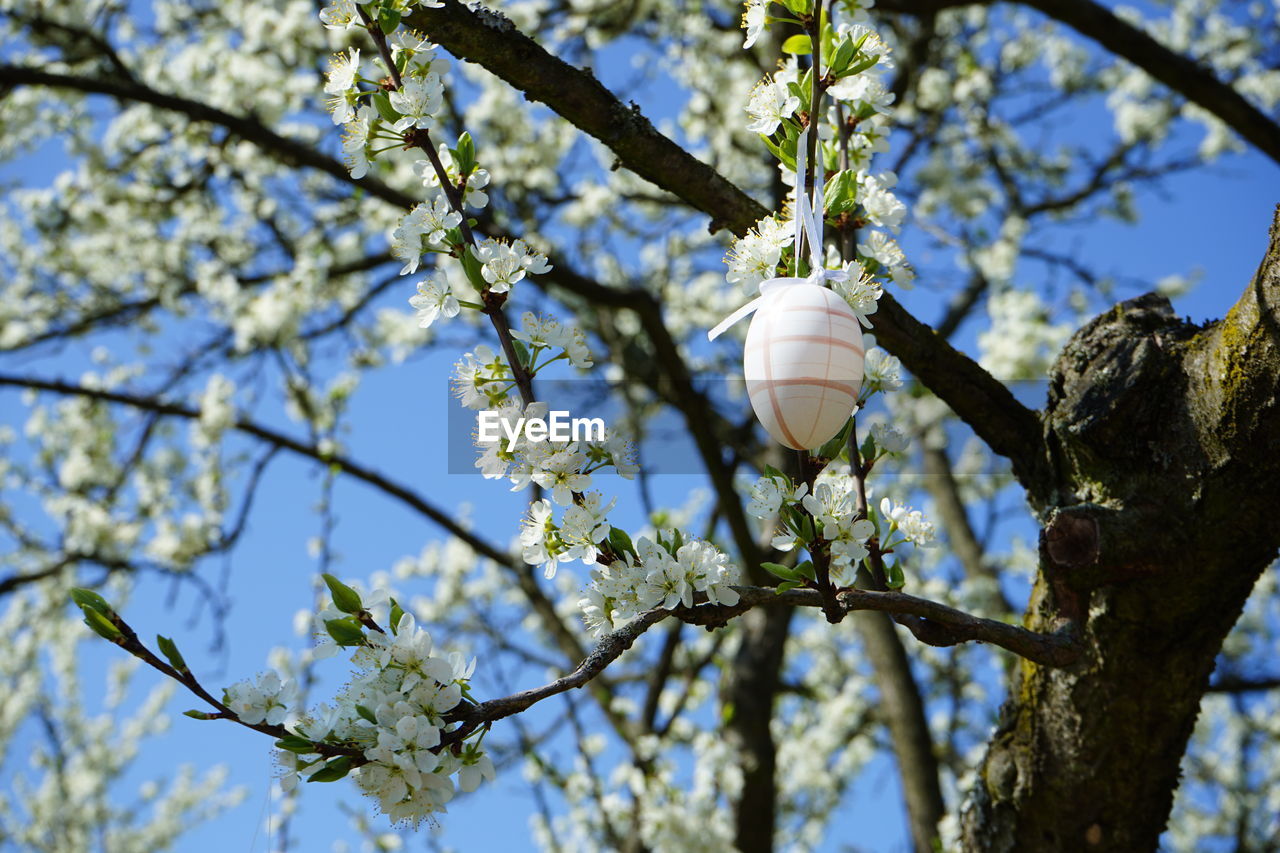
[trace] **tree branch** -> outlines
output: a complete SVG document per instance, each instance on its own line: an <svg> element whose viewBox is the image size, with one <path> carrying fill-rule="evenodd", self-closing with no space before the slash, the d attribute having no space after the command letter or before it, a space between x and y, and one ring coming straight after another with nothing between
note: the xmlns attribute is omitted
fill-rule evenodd
<svg viewBox="0 0 1280 853"><path fill-rule="evenodd" d="M409 488L341 454L324 454L318 448L246 418L237 418L232 428L274 446L327 465L337 465L347 474L391 496L428 518L465 543L478 554L505 565L513 563L512 557L460 525L446 512L431 504ZM88 387L58 380L0 374L0 387L25 388L94 399L173 417L198 420L201 412L188 406L139 395Z"/></svg>
<svg viewBox="0 0 1280 853"><path fill-rule="evenodd" d="M145 103L155 107L180 113L195 121L221 126L235 136L279 155L282 162L314 169L326 173L343 182L362 187L372 195L402 208L409 208L416 204L416 199L391 187L374 177L352 178L344 164L298 141L278 134L257 120L235 115L190 99L160 92L142 85L102 78L88 78L48 72L23 66L0 65L0 88L22 85L37 85L105 95L121 100Z"/></svg>
<svg viewBox="0 0 1280 853"><path fill-rule="evenodd" d="M1217 78L1212 70L1193 59L1179 54L1162 44L1144 31L1120 18L1104 6L1088 0L1014 0L1020 4L1035 9L1075 30L1117 56L1130 62L1164 85L1214 115L1275 162L1280 163L1280 125L1247 100L1231 85ZM885 0L877 4L877 10L923 16L934 15L943 10L956 7L992 4L987 0Z"/></svg>

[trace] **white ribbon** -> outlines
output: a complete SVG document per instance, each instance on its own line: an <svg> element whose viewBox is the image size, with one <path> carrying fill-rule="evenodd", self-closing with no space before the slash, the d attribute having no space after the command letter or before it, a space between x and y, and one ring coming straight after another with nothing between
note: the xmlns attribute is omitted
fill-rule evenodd
<svg viewBox="0 0 1280 853"><path fill-rule="evenodd" d="M804 193L802 184L807 163L808 136L810 128L806 126L797 139L796 172L796 192L794 246L796 259L800 258L804 241L808 238L811 274L806 278L774 278L763 281L759 287L761 295L732 313L708 332L708 340L714 340L732 326L758 309L768 293L783 287L807 283L823 286L824 281L845 281L849 277L844 271L826 269L823 254L824 169L821 152L816 156L814 166L814 185L811 199Z"/></svg>

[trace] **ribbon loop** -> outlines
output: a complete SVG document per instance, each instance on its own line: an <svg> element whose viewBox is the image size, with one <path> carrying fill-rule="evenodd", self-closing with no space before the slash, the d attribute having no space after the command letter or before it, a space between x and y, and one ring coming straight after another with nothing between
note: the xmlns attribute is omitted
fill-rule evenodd
<svg viewBox="0 0 1280 853"><path fill-rule="evenodd" d="M708 340L714 340L738 322L759 308L767 292L778 287L806 283L813 283L822 286L825 281L846 281L849 275L841 270L830 270L825 267L823 235L824 199L824 166L820 149L815 157L812 199L804 191L803 182L807 164L808 136L811 126L802 131L797 139L794 238L793 246L798 265L806 238L809 246L810 274L807 278L773 278L762 282L759 287L761 294L732 313L708 332Z"/></svg>

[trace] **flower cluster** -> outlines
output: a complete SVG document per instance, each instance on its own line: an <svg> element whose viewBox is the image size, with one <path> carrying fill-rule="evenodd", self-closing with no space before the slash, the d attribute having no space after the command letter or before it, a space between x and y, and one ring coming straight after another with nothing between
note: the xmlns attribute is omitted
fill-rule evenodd
<svg viewBox="0 0 1280 853"><path fill-rule="evenodd" d="M596 565L580 603L588 628L598 635L620 627L645 610L660 607L694 606L698 592L710 603L732 605L739 601L739 594L733 587L741 583L740 570L725 554L703 539L684 541L679 531L669 531L667 536L657 535L656 541L641 536L632 549L629 542L620 546L621 558L607 564Z"/></svg>
<svg viewBox="0 0 1280 853"><path fill-rule="evenodd" d="M299 715L279 742L283 787L290 791L303 773L310 779L330 781L350 774L361 791L377 801L382 812L394 821L415 825L446 809L457 788L473 791L483 779L494 779L494 766L477 744L460 736L448 714L467 702L474 660L467 662L456 652L445 657L433 654L432 637L390 599L390 617L395 620L390 637L380 630L367 630L360 614L372 618L369 608L383 609L388 602L384 594L364 600L352 589L327 576L336 601L314 618L328 655L342 646L352 647L356 673L331 704ZM269 673L253 685L242 684L228 689L229 707L246 722L282 723L291 696L274 673ZM316 744L332 747L342 753L326 762ZM364 759L357 767L354 754Z"/></svg>
<svg viewBox="0 0 1280 853"><path fill-rule="evenodd" d="M520 537L523 558L527 564L543 566L545 578L553 578L559 563L579 560L592 565L600 554L600 546L608 537L611 529L606 517L615 502L611 500L606 504L600 492L586 492L581 495L580 501L566 507L559 524L555 523L552 504L546 500L534 501L522 523Z"/></svg>
<svg viewBox="0 0 1280 853"><path fill-rule="evenodd" d="M424 252L442 252L448 249L448 232L460 225L462 216L452 209L444 193L438 189L433 199L416 206L403 217L393 233L392 255L403 263L401 275L410 274L416 271Z"/></svg>
<svg viewBox="0 0 1280 853"><path fill-rule="evenodd" d="M520 239L509 243L490 238L479 243L471 252L481 265L481 274L489 291L496 293L504 293L528 274L543 274L552 269L546 256L531 249Z"/></svg>
<svg viewBox="0 0 1280 853"><path fill-rule="evenodd" d="M885 535L886 547L893 547L889 536L896 531L904 537L903 541L909 541L920 547L931 547L936 545L934 524L926 520L920 510L913 510L892 502L887 497L881 500L880 511L888 527Z"/></svg>
<svg viewBox="0 0 1280 853"><path fill-rule="evenodd" d="M885 498L880 504L879 520L873 511L866 515L858 508L856 486L854 479L829 467L820 476L811 492L804 482L797 486L784 474L771 468L750 487L750 499L745 508L749 515L762 519L778 518L778 526L770 544L780 551L790 551L798 546L808 548L819 542L829 548L831 576L837 584L852 584L859 564L869 556L872 538L881 555L889 554L895 546L908 541L922 548L934 545L934 526L917 510L910 510ZM863 446L872 449L872 460L886 453L899 453L907 447L906 437L890 426L873 427L870 444Z"/></svg>
<svg viewBox="0 0 1280 853"><path fill-rule="evenodd" d="M513 382L511 369L503 358L486 345L479 345L455 364L452 382L454 395L469 409L501 408L505 404Z"/></svg>
<svg viewBox="0 0 1280 853"><path fill-rule="evenodd" d="M788 513L772 541L773 547L787 552L799 543L806 544L813 539L815 530L830 547L832 579L843 584L852 583L857 564L869 554L865 543L875 534L875 525L861 515L856 506L856 498L853 481L849 478L831 478L817 482L812 493L803 493L805 486L801 486L800 504L808 514L807 518L796 512Z"/></svg>
<svg viewBox="0 0 1280 853"><path fill-rule="evenodd" d="M264 723L275 725L284 722L290 703L296 701L298 690L296 683L289 679L282 680L276 672L268 672L261 675L253 682L245 680L225 689L223 702L242 722L252 725Z"/></svg>
<svg viewBox="0 0 1280 853"><path fill-rule="evenodd" d="M572 366L583 369L592 367L593 363L584 332L580 328L563 325L553 317L545 316L540 317L526 311L522 316L523 330L511 332L514 338L526 342L530 350L530 354L535 370L542 365L538 365L536 361L538 354L545 350L557 348L563 350L563 355L552 358L566 357Z"/></svg>
<svg viewBox="0 0 1280 853"><path fill-rule="evenodd" d="M436 47L420 35L407 30L398 30L387 42L401 78L401 84L386 93L376 79L361 74L361 51L355 47L331 57L324 88L327 105L334 123L344 126L343 155L353 178L361 178L367 174L371 161L382 151L402 146L406 132L431 127L444 102L442 74L450 67L448 61L437 54ZM351 0L341 0L321 11L321 19L329 29L344 29L361 25L357 5ZM378 139L385 143L378 150L373 147Z"/></svg>
<svg viewBox="0 0 1280 853"><path fill-rule="evenodd" d="M548 492L555 503L576 510L593 504L583 504L582 494L592 486L592 473L611 466L623 478L631 479L639 472L634 460L634 449L629 440L617 432L606 432L603 437L583 436L562 440L550 435L542 440L532 440L523 425L533 421L547 422L550 412L547 403L536 402L522 408L516 401L504 398L498 405L488 407L486 429L477 428L474 441L481 452L475 464L487 479L508 479L513 491L535 485ZM481 386L501 384L503 379L479 379ZM466 392L478 401L482 393L471 391L469 385ZM612 503L601 511L601 519Z"/></svg>
<svg viewBox="0 0 1280 853"><path fill-rule="evenodd" d="M852 20L824 24L820 38L821 69L827 82L820 93L840 103L840 110L813 106L812 72L804 72L793 58L786 61L776 73L761 80L748 95L746 129L762 135L768 148L779 159L785 180L794 186L799 183L795 171L800 134L806 127L818 133L817 157L826 165L843 164L825 183L823 217L865 235L855 258L845 258L848 286L839 288L865 325L880 293L874 277L908 287L914 275L890 237L867 226L897 231L905 219L908 208L890 191L898 180L894 172L871 173L871 156L888 150L888 123L893 95L881 76L894 65L888 45L864 23L866 13L854 8ZM733 245L726 259L729 282L752 284L777 276L779 264L788 262L782 250L791 243L790 229L775 217L768 217ZM790 19L790 4L779 0L777 17L770 17L771 0L749 0L742 21L750 48L773 21ZM813 53L813 36L795 36L805 42L797 51ZM836 135L828 131L837 124L850 130Z"/></svg>
<svg viewBox="0 0 1280 853"><path fill-rule="evenodd" d="M766 217L733 245L726 259L729 270L725 278L732 283L740 283L750 288L776 275L783 249L792 245L794 238L792 224L773 217Z"/></svg>
<svg viewBox="0 0 1280 853"><path fill-rule="evenodd" d="M490 173L485 169L475 166L465 176L465 184L462 189L462 202L466 207L478 210L487 206L489 198L487 193L483 191L490 181ZM463 185L463 177L451 149L441 144L438 149L438 156L450 182L455 187ZM440 179L432 163L425 159L419 159L413 163L414 173L422 178L424 187L433 188L440 188Z"/></svg>

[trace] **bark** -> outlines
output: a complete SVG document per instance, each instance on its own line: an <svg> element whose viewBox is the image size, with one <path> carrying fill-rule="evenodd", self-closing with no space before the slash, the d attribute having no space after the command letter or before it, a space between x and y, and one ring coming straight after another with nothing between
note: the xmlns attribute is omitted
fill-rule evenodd
<svg viewBox="0 0 1280 853"><path fill-rule="evenodd" d="M1041 570L1024 622L1035 631L1074 620L1082 633L1083 658L1058 670L1023 661L963 817L964 846L974 851L1154 850L1168 817L1179 776L1179 766L1222 641L1240 613L1256 578L1276 557L1280 536L1275 500L1280 454L1277 379L1280 375L1280 220L1276 219L1266 257L1253 282L1225 319L1202 328L1178 319L1165 299L1151 294L1118 306L1084 327L1065 348L1053 372L1044 424L1053 477L1033 484L1028 495L1046 524L1041 543Z"/></svg>
<svg viewBox="0 0 1280 853"><path fill-rule="evenodd" d="M890 736L903 790L913 848L918 853L928 853L936 848L937 827L946 810L939 782L938 764L920 691L910 668L910 661L892 620L886 613L868 612L857 615L856 622L880 695L880 704Z"/></svg>
<svg viewBox="0 0 1280 853"><path fill-rule="evenodd" d="M734 743L743 770L743 789L736 803L735 848L743 853L770 853L774 848L774 833L777 817L776 746L770 729L775 701L780 685L780 671L785 655L785 645L793 609L784 607L753 609L741 618L742 639L722 693L728 735Z"/></svg>

